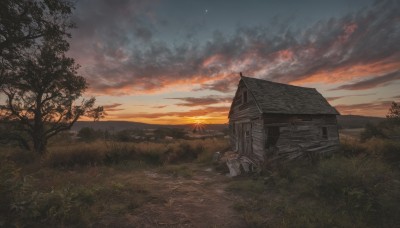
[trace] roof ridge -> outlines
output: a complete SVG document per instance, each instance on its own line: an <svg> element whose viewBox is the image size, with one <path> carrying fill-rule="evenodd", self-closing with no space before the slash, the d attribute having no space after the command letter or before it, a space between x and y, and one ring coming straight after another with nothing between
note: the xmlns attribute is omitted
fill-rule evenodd
<svg viewBox="0 0 400 228"><path fill-rule="evenodd" d="M262 113L301 114L329 114L340 115L339 113L316 88L311 88L291 85L255 78L245 76L241 76L241 82L243 82L254 99L258 108Z"/></svg>
<svg viewBox="0 0 400 228"><path fill-rule="evenodd" d="M299 86L293 85L277 82L272 81L264 79L257 78L253 77L243 76L243 75L239 77L252 80L257 80L270 83L279 84L285 86L297 87L298 88L307 89L316 90L316 88L308 87Z"/></svg>

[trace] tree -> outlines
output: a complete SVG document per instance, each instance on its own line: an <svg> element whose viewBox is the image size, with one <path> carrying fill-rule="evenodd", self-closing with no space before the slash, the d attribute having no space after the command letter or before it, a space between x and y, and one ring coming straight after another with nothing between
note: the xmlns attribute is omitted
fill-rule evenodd
<svg viewBox="0 0 400 228"><path fill-rule="evenodd" d="M5 105L0 106L0 120L20 126L19 129L27 134L33 143L33 149L40 154L45 152L48 139L62 131L69 130L78 119L85 115L97 119L102 118L103 107L94 108L95 98L83 99L83 94L87 87L86 80L77 73L78 66L73 59L64 56L70 47L66 39L70 35L65 31L73 25L68 21L72 6L69 2L61 0L22 0L12 1L6 0L2 3L9 8L1 10L9 14L1 17L0 28L6 32L0 36L0 47L2 63L0 90L6 97ZM13 19L12 12L18 16L15 20L21 19L21 23L8 21ZM11 55L11 51L16 51L17 55Z"/></svg>
<svg viewBox="0 0 400 228"><path fill-rule="evenodd" d="M399 124L400 122L400 105L393 101L386 117L388 117L386 118L392 122Z"/></svg>
<svg viewBox="0 0 400 228"><path fill-rule="evenodd" d="M105 134L100 130L96 130L90 127L82 127L78 132L77 136L82 140L87 142L92 141L96 139L100 138Z"/></svg>
<svg viewBox="0 0 400 228"><path fill-rule="evenodd" d="M69 37L67 30L75 26L68 18L72 12L73 6L71 2L64 0L2 0L0 3L0 86L4 83L7 78L5 76L8 71L13 71L18 63L21 57L41 40L46 37L51 37L61 39L66 36Z"/></svg>
<svg viewBox="0 0 400 228"><path fill-rule="evenodd" d="M72 126L81 116L86 115L97 119L101 117L102 107L94 108L95 98L85 99L81 98L87 86L85 79L77 74L78 67L71 58L66 57L64 53L68 50L68 46L64 42L50 40L45 42L38 52L24 59L16 72L10 73L8 76L14 80L7 80L1 88L7 99L6 103L2 108L3 119L5 118L9 121L18 121L23 127L22 129L29 135L32 140L35 151L41 153L45 152L48 139L62 131L69 130Z"/></svg>

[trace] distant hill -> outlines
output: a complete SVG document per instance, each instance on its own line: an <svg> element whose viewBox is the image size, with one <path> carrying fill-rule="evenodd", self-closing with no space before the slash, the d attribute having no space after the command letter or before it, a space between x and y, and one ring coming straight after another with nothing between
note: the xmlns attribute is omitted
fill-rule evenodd
<svg viewBox="0 0 400 228"><path fill-rule="evenodd" d="M142 129L163 128L173 128L190 129L194 127L190 124L182 125L168 125L148 124L139 122L119 121L99 121L95 122L91 121L77 121L73 126L71 130L78 131L82 128L86 127L90 127L97 130L104 130L115 131L115 132L128 129ZM224 124L210 124L208 125L204 125L206 130L214 130L221 131L228 127Z"/></svg>
<svg viewBox="0 0 400 228"><path fill-rule="evenodd" d="M386 119L385 118L379 117L361 116L355 115L339 115L341 116L337 116L338 123L341 128L346 129L363 128L368 123L377 124L382 121Z"/></svg>
<svg viewBox="0 0 400 228"><path fill-rule="evenodd" d="M91 121L78 121L73 125L72 130L77 131L79 131L81 128L88 127L98 130L120 131L122 130L129 129L138 129L151 128L155 126L156 125L147 124L138 122L120 121L99 121L95 122Z"/></svg>
<svg viewBox="0 0 400 228"><path fill-rule="evenodd" d="M72 130L77 131L84 127L90 127L94 129L114 131L119 131L129 129L140 129L163 128L177 128L190 129L194 127L190 124L180 125L168 125L148 124L139 122L119 121L99 121L95 122L91 121L79 121L72 126ZM366 123L371 123L376 124L384 120L386 118L376 117L363 116L351 115L342 115L338 117L338 122L341 128L348 129L359 128L363 128ZM206 130L214 130L221 131L229 127L225 124L210 124L208 125L204 125Z"/></svg>

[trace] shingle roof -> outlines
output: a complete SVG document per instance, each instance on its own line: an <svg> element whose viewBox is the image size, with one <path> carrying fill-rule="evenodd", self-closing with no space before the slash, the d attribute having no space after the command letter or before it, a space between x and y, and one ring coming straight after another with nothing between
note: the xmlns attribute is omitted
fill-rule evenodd
<svg viewBox="0 0 400 228"><path fill-rule="evenodd" d="M253 78L242 76L241 79L254 97L259 108L262 113L281 114L327 114L340 115L338 111L327 102L327 101L316 89L289 85Z"/></svg>

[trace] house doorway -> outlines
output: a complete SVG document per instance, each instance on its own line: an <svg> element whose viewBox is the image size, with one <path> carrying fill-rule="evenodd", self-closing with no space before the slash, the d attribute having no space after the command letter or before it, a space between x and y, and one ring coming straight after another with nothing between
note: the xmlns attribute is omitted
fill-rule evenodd
<svg viewBox="0 0 400 228"><path fill-rule="evenodd" d="M243 123L242 126L242 147L243 149L242 154L246 155L250 155L252 152L252 134L251 123Z"/></svg>

